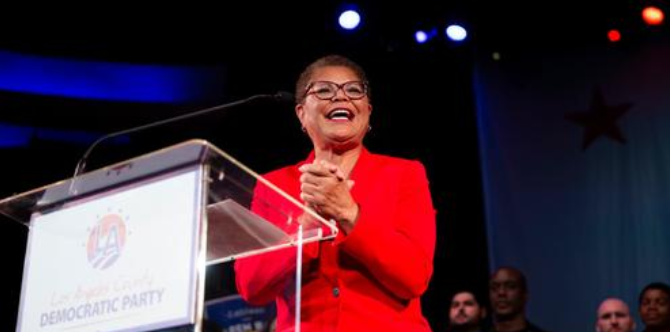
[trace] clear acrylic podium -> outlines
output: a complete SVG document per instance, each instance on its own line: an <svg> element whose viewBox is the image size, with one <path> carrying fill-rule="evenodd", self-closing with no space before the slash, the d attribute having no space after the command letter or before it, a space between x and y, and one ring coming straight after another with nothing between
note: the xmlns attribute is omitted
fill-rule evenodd
<svg viewBox="0 0 670 332"><path fill-rule="evenodd" d="M203 140L191 140L46 186L0 200L0 213L26 226L28 231L17 331L202 331L205 266L294 246L299 258L303 244L332 238L338 234L334 222L326 220L223 151ZM253 195L258 185L272 191L279 200L262 201ZM267 220L251 211L252 204L273 210L274 220ZM295 282L300 283L299 263Z"/></svg>

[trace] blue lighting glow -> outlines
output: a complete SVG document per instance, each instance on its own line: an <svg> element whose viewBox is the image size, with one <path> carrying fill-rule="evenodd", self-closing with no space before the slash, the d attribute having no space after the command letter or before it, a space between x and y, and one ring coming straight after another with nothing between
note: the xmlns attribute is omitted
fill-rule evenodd
<svg viewBox="0 0 670 332"><path fill-rule="evenodd" d="M7 148L24 147L29 146L31 140L36 139L47 141L68 143L85 145L89 145L102 136L102 134L98 133L83 131L61 130L17 125L5 123L0 123L0 148ZM126 144L131 141L126 135L122 136L111 138L108 143L117 144Z"/></svg>
<svg viewBox="0 0 670 332"><path fill-rule="evenodd" d="M211 93L212 80L218 81L216 69L202 67L132 64L55 58L0 51L0 90L15 92L74 98L92 99L110 101L164 103L181 103L201 100Z"/></svg>
<svg viewBox="0 0 670 332"><path fill-rule="evenodd" d="M0 123L0 148L27 146L29 143L33 133L34 128L28 127L9 125Z"/></svg>

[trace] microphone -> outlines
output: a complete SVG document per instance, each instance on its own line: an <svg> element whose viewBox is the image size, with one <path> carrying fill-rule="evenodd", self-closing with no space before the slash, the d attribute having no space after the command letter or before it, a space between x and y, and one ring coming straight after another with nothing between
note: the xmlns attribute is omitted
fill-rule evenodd
<svg viewBox="0 0 670 332"><path fill-rule="evenodd" d="M197 111L184 114L170 118L149 123L131 128L107 134L99 138L91 144L77 164L75 170L73 177L77 177L83 173L89 156L93 149L102 142L111 138L144 130L159 126L207 114L212 112L229 109L238 106L255 101L265 99L280 102L292 102L294 99L293 94L284 91L280 91L274 94L262 94L254 95L245 99L218 105Z"/></svg>

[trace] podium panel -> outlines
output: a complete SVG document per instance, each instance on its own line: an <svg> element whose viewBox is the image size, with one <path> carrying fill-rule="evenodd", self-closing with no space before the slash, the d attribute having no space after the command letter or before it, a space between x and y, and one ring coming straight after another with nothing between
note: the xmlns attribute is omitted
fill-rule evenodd
<svg viewBox="0 0 670 332"><path fill-rule="evenodd" d="M144 331L193 324L195 317L195 283L199 234L202 182L203 170L197 166L157 178L143 181L83 200L70 203L46 213L34 213L31 221L17 331Z"/></svg>
<svg viewBox="0 0 670 332"><path fill-rule="evenodd" d="M280 249L299 250L303 244L336 237L336 223L324 219L238 161L206 141L192 140L43 187L0 200L0 213L27 227L28 241L25 258L17 331L151 331L178 328L185 331L202 331L205 271L207 265L231 261L237 258L263 254ZM270 203L254 197L254 190L260 186L274 194ZM272 212L272 222L251 211L251 203Z"/></svg>

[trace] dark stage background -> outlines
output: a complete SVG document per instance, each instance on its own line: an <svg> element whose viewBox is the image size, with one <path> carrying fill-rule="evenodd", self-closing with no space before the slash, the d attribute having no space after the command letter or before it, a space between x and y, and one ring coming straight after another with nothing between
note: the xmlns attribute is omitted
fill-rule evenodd
<svg viewBox="0 0 670 332"><path fill-rule="evenodd" d="M437 3L416 0L409 4L360 3L364 21L361 31L343 33L335 26L339 3L329 1L317 4L253 4L226 8L180 8L180 14L149 12L128 14L136 11L109 7L107 19L95 11L29 19L26 12L17 13L21 29L14 20L3 23L5 32L0 40L0 51L64 59L198 68L209 73L205 83L198 83L199 98L174 103L105 101L0 91L0 123L37 129L27 145L2 147L0 198L70 177L89 140L68 140L40 133L51 130L62 133L83 132L96 136L260 93L292 91L298 74L306 64L325 54L338 53L351 57L369 72L373 101L372 130L365 142L371 151L421 160L427 167L437 218L438 239L433 280L423 300L425 314L437 331L446 327L450 295L457 288L473 288L486 293L489 264L475 96L474 72L478 61L490 62L492 52L500 52L501 61L516 58L529 50L571 50L606 42L603 32L611 22L619 20L628 27L637 7L626 7L623 1L592 3L587 9L572 1L551 5L549 11L535 8L536 4L505 4L480 1ZM309 140L302 134L291 105L262 102L133 134L127 144L104 144L92 151L89 170L195 137L207 139L257 171L263 172L303 159L310 149ZM2 219L3 265L7 280L2 291L1 330L13 330L19 297L26 229L17 224ZM459 45L448 41L442 35L443 26L453 18L459 18L470 30L470 39ZM413 42L414 30L437 28L440 35L423 46ZM213 293L229 290L222 284L209 287Z"/></svg>

